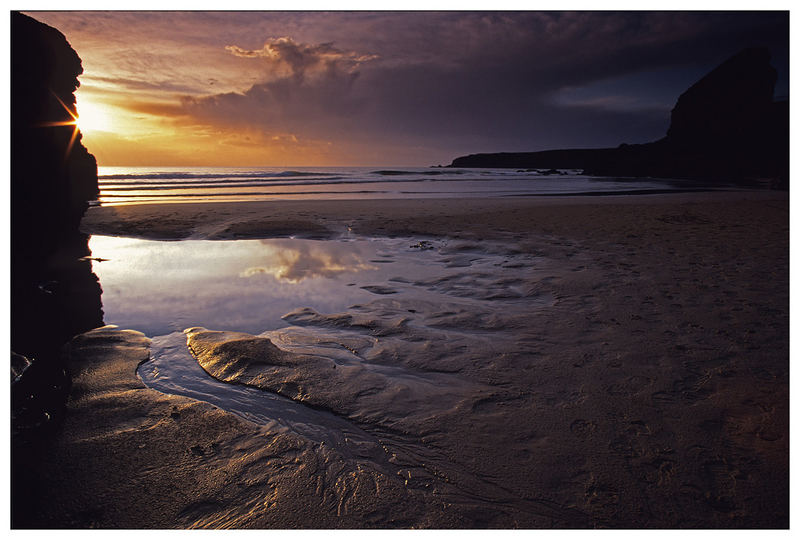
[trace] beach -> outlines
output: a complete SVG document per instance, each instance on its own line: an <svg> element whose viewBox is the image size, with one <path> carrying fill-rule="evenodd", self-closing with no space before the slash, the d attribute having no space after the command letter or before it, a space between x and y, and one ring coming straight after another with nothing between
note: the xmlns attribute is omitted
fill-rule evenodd
<svg viewBox="0 0 800 540"><path fill-rule="evenodd" d="M191 353L207 373L226 384L244 385L288 398L295 405L326 414L320 426L345 422L350 436L310 435L277 422L256 423L203 401L162 393L146 386L135 370L149 359L152 342L134 328L102 328L76 337L66 349L73 381L64 424L42 463L41 477L51 502L39 511L44 527L461 528L788 528L789 458L789 200L786 192L746 191L573 197L531 197L158 204L92 207L80 225L84 234L170 241L290 238L329 242L341 237L402 239L415 257L430 248L443 275L368 284L375 300L331 314L301 304L283 318L292 326L260 335L196 329L187 334ZM399 294L412 287L430 293L428 302ZM452 298L452 305L440 306L433 293ZM347 350L326 353L329 340ZM478 269L480 254L493 257Z"/></svg>

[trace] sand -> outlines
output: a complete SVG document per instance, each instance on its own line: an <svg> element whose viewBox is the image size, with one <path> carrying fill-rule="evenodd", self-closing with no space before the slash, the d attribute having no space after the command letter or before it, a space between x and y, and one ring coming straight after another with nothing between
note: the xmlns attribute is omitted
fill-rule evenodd
<svg viewBox="0 0 800 540"><path fill-rule="evenodd" d="M261 387L333 414L361 434L353 447L332 447L273 425L255 425L211 405L147 389L135 375L136 364L148 358L148 340L138 333L106 328L77 337L69 348L74 380L66 421L45 465L53 503L41 511L43 527L503 527L788 528L788 195L771 191L614 197L175 204L91 208L82 224L86 233L163 239L206 238L335 237L342 234L412 237L424 242L445 238L478 249L505 249L547 261L530 273L521 269L513 287L533 299L528 312L461 313L420 305L411 324L396 318L407 307L377 293L374 306L352 313L327 314L300 310L289 316L303 339L340 329L381 343L346 345L382 369L370 371L354 364L330 379L318 357L275 352L264 340L280 344L279 334L259 337L195 332L198 361L219 379ZM427 381L395 395L400 380L423 376Z"/></svg>

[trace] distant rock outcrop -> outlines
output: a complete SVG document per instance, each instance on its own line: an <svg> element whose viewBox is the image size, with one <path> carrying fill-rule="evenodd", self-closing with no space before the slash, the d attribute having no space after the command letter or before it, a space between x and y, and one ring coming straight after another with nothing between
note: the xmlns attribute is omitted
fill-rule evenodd
<svg viewBox="0 0 800 540"><path fill-rule="evenodd" d="M575 149L522 153L477 154L456 158L450 167L547 168L582 168L586 174L607 175L665 177L740 182L769 177L785 187L788 182L789 135L788 102L773 102L773 96L777 75L766 49L744 49L710 72L681 95L671 113L671 124L665 137L655 142L602 149Z"/></svg>

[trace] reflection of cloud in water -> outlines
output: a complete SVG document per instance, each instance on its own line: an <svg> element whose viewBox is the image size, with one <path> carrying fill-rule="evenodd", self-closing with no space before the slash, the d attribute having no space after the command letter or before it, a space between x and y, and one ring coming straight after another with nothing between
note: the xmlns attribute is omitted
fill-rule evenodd
<svg viewBox="0 0 800 540"><path fill-rule="evenodd" d="M308 306L322 312L337 312L352 304L370 299L372 293L349 284L359 276L368 285L385 281L386 275L373 276L378 270L389 271L386 264L374 268L369 262L385 244L365 240L349 241L325 241L290 239L213 241L209 240L189 240L170 242L124 238L93 236L90 243L93 255L108 260L92 262L92 267L102 285L105 322L141 331L153 337L195 326L260 333L267 329L286 326L281 316L299 307Z"/></svg>
<svg viewBox="0 0 800 540"><path fill-rule="evenodd" d="M364 270L373 270L377 268L365 262L366 257L361 254L356 246L350 244L334 243L322 243L311 245L306 241L282 240L263 240L262 244L269 248L264 255L264 263L260 265L249 267L240 273L240 277L252 277L257 275L266 274L291 283L298 283L305 279L323 277L330 278L346 272L358 272Z"/></svg>

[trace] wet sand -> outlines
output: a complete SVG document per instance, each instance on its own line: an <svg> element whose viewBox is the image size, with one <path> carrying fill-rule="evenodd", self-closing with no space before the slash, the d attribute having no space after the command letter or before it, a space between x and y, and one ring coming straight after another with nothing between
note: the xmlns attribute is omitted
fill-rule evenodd
<svg viewBox="0 0 800 540"><path fill-rule="evenodd" d="M312 337L348 320L346 330L386 339L385 345L369 350L373 362L427 379L433 387L455 379L438 398L422 389L392 398L392 385L370 372L358 380L382 390L361 395L348 385L345 372L327 380L308 357L285 358L259 339L240 335L220 354L217 334L194 335L200 365L222 380L261 387L334 414L367 435L352 449L333 448L273 425L257 426L205 403L148 390L135 375L136 365L148 357L148 340L134 333L104 329L76 338L70 349L74 383L66 422L46 464L53 504L42 511L42 525L62 527L517 527L788 528L788 195L772 191L615 197L362 201L155 205L92 208L82 222L85 233L163 239L208 238L335 237L342 234L460 240L475 250L489 244L541 257L548 264L519 278L530 297L546 293L552 301L525 314L525 325L496 313L469 314L423 307L414 315L426 325L410 334L398 314L412 307L383 301L383 315L366 322L351 314L292 313L291 320ZM458 354L440 353L447 335L459 342ZM272 362L240 362L255 349Z"/></svg>

